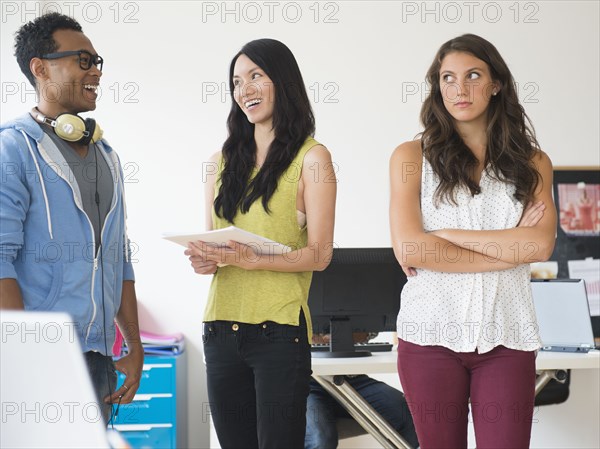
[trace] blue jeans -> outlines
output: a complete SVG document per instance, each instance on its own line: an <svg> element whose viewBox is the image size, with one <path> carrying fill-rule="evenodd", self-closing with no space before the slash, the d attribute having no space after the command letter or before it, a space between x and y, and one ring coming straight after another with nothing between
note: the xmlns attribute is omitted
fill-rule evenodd
<svg viewBox="0 0 600 449"><path fill-rule="evenodd" d="M109 356L105 356L99 352L90 351L84 353L84 356L88 370L96 395L101 413L105 423L108 424L111 415L112 405L104 402L104 398L115 391L117 379L117 376L113 359Z"/></svg>
<svg viewBox="0 0 600 449"><path fill-rule="evenodd" d="M371 378L365 375L354 377L346 377L347 382L415 449L419 446L411 415L405 398L402 392L384 383ZM335 449L338 445L338 435L336 425L336 419L343 417L350 417L347 411L316 382L311 380L310 392L307 405L307 423L305 439L305 449Z"/></svg>
<svg viewBox="0 0 600 449"><path fill-rule="evenodd" d="M301 316L300 326L284 325L268 321L260 324L250 324L221 321L205 322L203 339L207 374L207 386L211 413L220 444L223 449L241 448L282 449L302 449L304 442L306 411L306 399L308 395L311 370L311 358L305 319Z"/></svg>

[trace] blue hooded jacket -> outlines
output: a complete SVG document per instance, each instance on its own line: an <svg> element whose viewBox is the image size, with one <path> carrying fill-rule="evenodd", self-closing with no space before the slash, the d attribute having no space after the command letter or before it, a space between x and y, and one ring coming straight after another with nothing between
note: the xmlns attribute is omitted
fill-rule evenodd
<svg viewBox="0 0 600 449"><path fill-rule="evenodd" d="M134 280L133 268L130 259L130 248L127 236L123 173L118 157L105 140L98 141L97 146L110 168L113 184L113 199L101 231L101 250L95 253L96 246L92 223L83 209L81 195L74 176L59 149L30 115L25 115L0 127L0 279L13 278L17 280L26 310L69 312L74 321L68 325L79 338L83 351L96 351L110 356L115 336L114 319L120 307L123 280Z"/></svg>

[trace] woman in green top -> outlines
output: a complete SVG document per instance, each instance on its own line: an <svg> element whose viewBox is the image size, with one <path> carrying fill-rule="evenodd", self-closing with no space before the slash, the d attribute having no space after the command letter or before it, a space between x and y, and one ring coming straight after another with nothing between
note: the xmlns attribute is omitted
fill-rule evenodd
<svg viewBox="0 0 600 449"><path fill-rule="evenodd" d="M311 371L310 352L311 327L307 299L313 271L326 269L332 253L336 189L336 179L329 151L312 138L315 129L314 118L300 71L292 52L283 43L270 39L261 39L247 43L231 62L229 83L233 101L227 124L229 135L221 150L210 159L215 168L206 185L207 229L217 229L233 225L291 247L293 251L280 255L269 254L264 246L229 242L227 249L213 249L201 242L192 243L187 251L195 271L200 274L214 274L204 317L204 346L210 407L220 444L224 448L302 448L304 444L306 405Z"/></svg>

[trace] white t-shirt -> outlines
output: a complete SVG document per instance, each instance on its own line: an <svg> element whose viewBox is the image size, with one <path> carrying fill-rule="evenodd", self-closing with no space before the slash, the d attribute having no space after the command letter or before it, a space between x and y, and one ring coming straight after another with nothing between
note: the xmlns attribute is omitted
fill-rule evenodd
<svg viewBox="0 0 600 449"><path fill-rule="evenodd" d="M447 273L417 268L417 276L409 277L401 296L401 307L397 322L398 337L406 341L421 345L440 345L457 352L474 352L485 353L500 345L513 349L529 351L537 350L541 346L530 287L530 264L522 264L512 269L480 273ZM487 170L483 171L480 183L481 193L473 197L467 188L457 188L455 195L457 205L441 200L436 208L434 201L439 180L428 161L424 157L421 184L421 206L424 230L428 232L443 229L495 230L517 227L523 211L523 205L515 199L513 185L494 179ZM472 247L494 258L501 249L497 244L485 248ZM441 255L451 260L456 255L452 250L445 254Z"/></svg>

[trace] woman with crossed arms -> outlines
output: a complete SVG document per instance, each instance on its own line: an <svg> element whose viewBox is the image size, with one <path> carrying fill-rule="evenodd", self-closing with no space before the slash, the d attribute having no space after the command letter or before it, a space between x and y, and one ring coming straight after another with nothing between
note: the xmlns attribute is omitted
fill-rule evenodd
<svg viewBox="0 0 600 449"><path fill-rule="evenodd" d="M390 164L391 188L390 224L395 254L409 278L403 290L398 321L398 371L413 418L421 448L466 448L469 399L478 448L525 448L529 446L534 399L535 355L540 345L530 287L530 262L547 260L553 251L556 227L556 213L552 197L552 167L550 159L539 147L528 118L519 102L513 77L495 46L479 36L467 34L448 41L440 48L427 74L432 91L422 106L421 118L424 128L419 140L403 143L393 153Z"/></svg>

